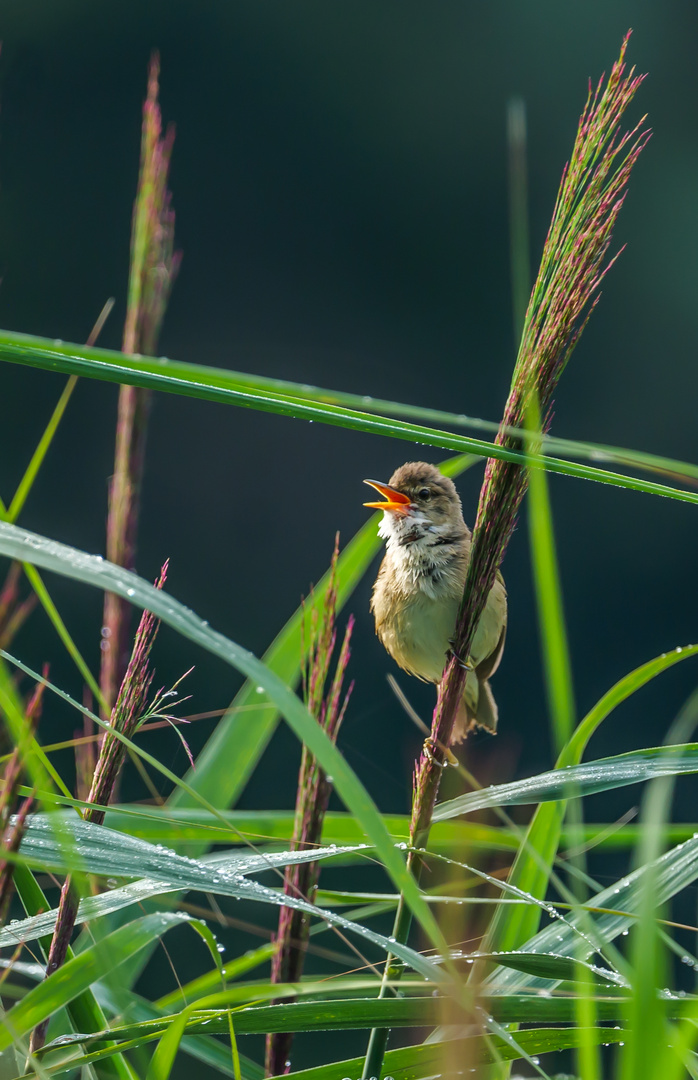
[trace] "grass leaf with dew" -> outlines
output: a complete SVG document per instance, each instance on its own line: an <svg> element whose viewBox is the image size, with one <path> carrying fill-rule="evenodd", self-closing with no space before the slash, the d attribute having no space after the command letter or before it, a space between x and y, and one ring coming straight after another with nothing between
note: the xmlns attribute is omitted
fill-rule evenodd
<svg viewBox="0 0 698 1080"><path fill-rule="evenodd" d="M474 791L437 805L433 820L442 820L494 806L535 804L544 801L580 797L665 776L685 775L698 772L698 743L643 749L560 769L556 769L514 782Z"/></svg>
<svg viewBox="0 0 698 1080"><path fill-rule="evenodd" d="M214 401L395 438L415 444L432 446L453 452L525 464L526 453L496 443L368 412L365 407L349 408L309 397L302 392L291 394L276 393L268 388L263 380L248 375L235 382L235 373L160 359L129 357L117 352L74 345L56 344L51 340L0 330L0 360L118 383L127 383L205 400ZM533 458L529 455L529 463L552 472L697 504L698 492L684 490L603 469L544 455ZM578 442L568 447L570 453L598 460L600 456L618 464L647 468L676 479L686 477L695 482L697 466L630 450L617 450ZM502 431L517 431L513 441L519 442L524 438L518 425L505 424ZM562 453L566 445L558 440L554 445Z"/></svg>
<svg viewBox="0 0 698 1080"><path fill-rule="evenodd" d="M353 933L387 952L395 948L388 938L327 909L321 909L303 899L287 895L250 880L248 875L287 865L307 863L343 854L342 850L331 849L316 851L267 853L256 855L238 851L203 862L179 856L173 850L161 850L148 843L78 819L66 822L66 830L76 841L80 870L102 876L123 876L126 867L130 876L147 875L147 879L136 883L136 887L116 897L115 907L126 906L162 892L193 890L268 904L293 907ZM38 819L29 822L20 853L34 865L50 870L66 870L66 855L63 845L55 841L50 821ZM20 935L26 940L45 934L48 919L35 920L31 918L0 931L0 942L15 945ZM437 966L410 948L402 947L399 954L403 961L428 978L440 979ZM108 895L101 903L108 910L111 902ZM93 898L87 909L98 907L97 898ZM55 922L56 911L50 913ZM74 866L69 860L68 870Z"/></svg>
<svg viewBox="0 0 698 1080"><path fill-rule="evenodd" d="M585 912L568 916L565 922L556 918L524 944L525 951L547 952L556 951L586 959L594 953L596 941L601 946L614 940L625 931L633 928L637 921L648 872L648 866L641 866L588 899ZM655 875L655 902L658 907L698 880L698 837L694 836L671 848L655 862L650 872ZM486 992L496 986L497 992L521 992L533 989L550 989L551 985L533 977L499 969L486 978L484 988ZM593 942L588 933L588 913L595 909L600 909L600 913L593 915ZM580 927L585 932L580 936ZM584 944L583 954L579 951Z"/></svg>

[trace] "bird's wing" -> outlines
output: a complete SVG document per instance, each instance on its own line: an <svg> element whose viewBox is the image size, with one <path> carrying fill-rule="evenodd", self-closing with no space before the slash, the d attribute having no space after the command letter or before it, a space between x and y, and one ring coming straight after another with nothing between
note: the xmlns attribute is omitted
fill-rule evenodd
<svg viewBox="0 0 698 1080"><path fill-rule="evenodd" d="M501 661L506 635L506 622L505 622L496 646L492 653L479 664L475 670L479 681L484 682L490 678L496 671Z"/></svg>

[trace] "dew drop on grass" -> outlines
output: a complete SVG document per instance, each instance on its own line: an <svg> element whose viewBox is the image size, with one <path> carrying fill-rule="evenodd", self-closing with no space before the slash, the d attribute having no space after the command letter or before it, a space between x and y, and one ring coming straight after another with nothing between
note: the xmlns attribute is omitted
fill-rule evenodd
<svg viewBox="0 0 698 1080"><path fill-rule="evenodd" d="M129 588L125 591L127 592L127 596L132 597L135 595L135 589L131 588Z"/></svg>

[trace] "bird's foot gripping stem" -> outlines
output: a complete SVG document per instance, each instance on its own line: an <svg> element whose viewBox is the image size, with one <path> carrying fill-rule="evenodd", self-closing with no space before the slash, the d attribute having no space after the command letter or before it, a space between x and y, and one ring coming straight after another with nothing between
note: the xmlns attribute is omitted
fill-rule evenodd
<svg viewBox="0 0 698 1080"><path fill-rule="evenodd" d="M437 745L430 735L425 741L423 747L423 753L430 763L442 769L450 765L451 766L457 767L459 763L458 760L450 749L445 750L446 759L442 762L435 755Z"/></svg>
<svg viewBox="0 0 698 1080"><path fill-rule="evenodd" d="M453 656L461 668L466 671L471 672L475 670L475 664L471 656L468 656L466 660L461 659L461 658L455 650L453 641L449 642L451 656Z"/></svg>

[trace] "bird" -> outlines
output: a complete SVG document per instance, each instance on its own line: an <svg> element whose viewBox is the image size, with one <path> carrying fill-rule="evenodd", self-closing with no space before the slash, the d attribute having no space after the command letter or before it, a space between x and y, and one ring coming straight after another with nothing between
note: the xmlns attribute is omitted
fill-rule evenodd
<svg viewBox="0 0 698 1080"><path fill-rule="evenodd" d="M384 647L401 668L423 680L439 685L449 655L453 652L453 639L471 551L471 533L463 518L461 501L454 483L431 464L420 461L403 463L392 475L387 484L372 480L363 481L380 493L385 501L364 503L366 507L384 511L378 534L386 541L386 550L373 588L370 607L375 619L376 633ZM477 626L468 658L462 663L468 670L463 697L455 721L451 743L461 743L469 731L478 726L495 734L499 712L488 681L501 662L507 627L507 595L503 578L498 571Z"/></svg>

